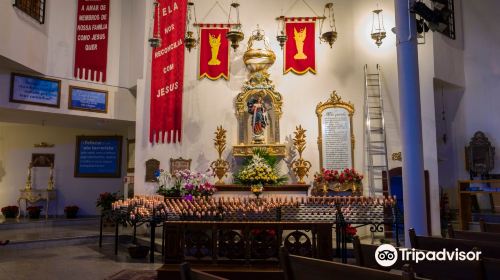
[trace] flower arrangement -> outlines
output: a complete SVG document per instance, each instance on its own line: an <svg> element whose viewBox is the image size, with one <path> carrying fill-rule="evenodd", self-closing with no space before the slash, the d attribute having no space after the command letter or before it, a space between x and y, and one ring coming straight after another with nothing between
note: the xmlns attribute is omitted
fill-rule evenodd
<svg viewBox="0 0 500 280"><path fill-rule="evenodd" d="M1 207L1 211L5 218L15 218L17 216L19 209L19 207L17 206L7 206L2 208Z"/></svg>
<svg viewBox="0 0 500 280"><path fill-rule="evenodd" d="M247 161L243 164L243 168L235 175L235 183L239 184L248 185L274 185L281 184L287 181L287 177L279 174L279 171L277 167L278 161L277 157L271 155L264 150L260 149L255 149L251 158L246 160Z"/></svg>
<svg viewBox="0 0 500 280"><path fill-rule="evenodd" d="M67 218L76 218L76 216L79 210L79 207L75 205L69 205L64 208L64 213L65 213Z"/></svg>
<svg viewBox="0 0 500 280"><path fill-rule="evenodd" d="M364 176L359 173L353 168L350 169L346 168L339 176L339 183L343 184L346 183L351 183L360 184L362 181L363 177Z"/></svg>
<svg viewBox="0 0 500 280"><path fill-rule="evenodd" d="M112 193L108 192L105 192L100 194L96 204L96 206L101 207L102 210L111 210L112 203L116 201L120 198L117 192Z"/></svg>
<svg viewBox="0 0 500 280"><path fill-rule="evenodd" d="M315 173L314 177L314 181L317 183L327 182L328 183L338 182L339 178L339 172L336 170L331 170L323 168L322 167L321 172L319 172Z"/></svg>
<svg viewBox="0 0 500 280"><path fill-rule="evenodd" d="M40 216L41 211L43 207L41 206L30 206L26 209L29 215L30 219L38 219Z"/></svg>
<svg viewBox="0 0 500 280"><path fill-rule="evenodd" d="M211 176L210 174L198 172L194 172L187 170L176 171L172 174L164 170L160 170L156 173L159 184L159 188L157 193L167 197L171 197L202 196L211 196L218 190L208 180Z"/></svg>
<svg viewBox="0 0 500 280"><path fill-rule="evenodd" d="M341 171L335 170L326 169L322 168L320 172L317 172L314 176L314 181L317 183L324 183L322 182L331 183L335 183L346 184L351 183L360 184L364 176L359 173L353 168L349 169L347 168Z"/></svg>

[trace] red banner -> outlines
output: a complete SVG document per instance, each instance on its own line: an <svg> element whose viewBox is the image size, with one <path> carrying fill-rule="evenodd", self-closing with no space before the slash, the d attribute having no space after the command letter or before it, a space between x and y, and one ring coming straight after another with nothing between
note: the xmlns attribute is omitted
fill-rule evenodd
<svg viewBox="0 0 500 280"><path fill-rule="evenodd" d="M212 80L216 80L222 77L229 81L229 44L225 34L229 31L229 28L201 28L200 43L200 55L199 70L200 68L199 78L201 79L205 77Z"/></svg>
<svg viewBox="0 0 500 280"><path fill-rule="evenodd" d="M105 82L106 80L108 37L109 7L110 0L78 0L75 56L74 77L81 79Z"/></svg>
<svg viewBox="0 0 500 280"><path fill-rule="evenodd" d="M305 22L300 21L296 22L286 22L286 34L288 38L285 45L285 49L284 75L290 71L300 75L307 73L309 71L316 74L315 63L315 22L311 21Z"/></svg>
<svg viewBox="0 0 500 280"><path fill-rule="evenodd" d="M165 142L165 134L167 137L167 143L181 141L183 77L184 71L184 42L187 6L187 0L158 0L159 4L159 8L155 11L154 34L158 34L158 27L161 40L161 46L153 49L152 56L151 91L150 118L150 142ZM159 11L159 24L156 22L158 18Z"/></svg>

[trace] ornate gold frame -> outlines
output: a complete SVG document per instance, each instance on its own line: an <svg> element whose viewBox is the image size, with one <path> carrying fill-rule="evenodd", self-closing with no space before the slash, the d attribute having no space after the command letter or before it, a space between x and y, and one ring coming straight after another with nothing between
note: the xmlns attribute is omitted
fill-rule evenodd
<svg viewBox="0 0 500 280"><path fill-rule="evenodd" d="M236 112L238 116L242 115L246 112L246 108L247 104L246 104L248 97L253 95L268 96L270 97L273 103L273 111L274 109L279 120L282 115L282 103L283 103L281 94L273 90L265 89L249 89L251 90L240 92L236 98Z"/></svg>
<svg viewBox="0 0 500 280"><path fill-rule="evenodd" d="M323 168L323 154L322 141L323 143L322 134L322 114L325 109L334 108L341 108L347 110L349 114L350 123L351 143L351 152L352 166L354 166L354 157L355 139L353 131L353 115L355 111L354 106L351 102L347 102L343 101L341 97L334 90L326 102L320 102L316 107L316 114L318 118L318 139L317 141L319 150L320 164L320 168Z"/></svg>
<svg viewBox="0 0 500 280"><path fill-rule="evenodd" d="M255 148L264 149L271 154L277 156L284 156L286 152L285 144L279 144L280 140L280 126L279 122L282 116L283 97L275 88L267 69L272 66L276 59L276 56L270 46L267 38L264 34L263 30L258 29L254 31L249 39L247 49L243 56L243 60L249 73L248 79L243 83L242 90L236 97L235 102L235 112L238 122L238 129L237 144L233 146L233 155L238 157L251 156ZM270 133L266 136L266 140L262 143L253 141L248 132L248 119L249 113L247 112L248 98L258 96L269 100L272 104L272 108L268 109L271 113ZM253 41L263 41L266 49L257 48L253 48Z"/></svg>

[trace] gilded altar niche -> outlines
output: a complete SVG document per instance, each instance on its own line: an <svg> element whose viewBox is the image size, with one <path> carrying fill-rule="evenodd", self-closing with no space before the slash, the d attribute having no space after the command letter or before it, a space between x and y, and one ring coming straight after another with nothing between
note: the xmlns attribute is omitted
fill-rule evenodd
<svg viewBox="0 0 500 280"><path fill-rule="evenodd" d="M276 57L269 45L269 43L262 30L257 29L249 39L247 49L243 57L243 60L249 73L249 78L243 85L242 90L237 96L235 101L236 115L238 122L238 144L233 146L233 156L246 156L251 155L254 148L264 148L271 154L281 156L285 156L285 145L280 144L280 127L279 122L282 115L282 97L280 93L276 91L273 83L270 79L267 69L272 66L275 61ZM254 43L260 43L264 48L254 48Z"/></svg>

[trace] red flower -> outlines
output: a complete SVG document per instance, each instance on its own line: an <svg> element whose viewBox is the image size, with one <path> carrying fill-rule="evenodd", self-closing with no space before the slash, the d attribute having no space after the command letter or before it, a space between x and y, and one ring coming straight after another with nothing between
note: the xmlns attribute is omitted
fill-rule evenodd
<svg viewBox="0 0 500 280"><path fill-rule="evenodd" d="M357 229L350 224L348 224L346 228L346 233L347 235L352 236L356 235L357 231Z"/></svg>

